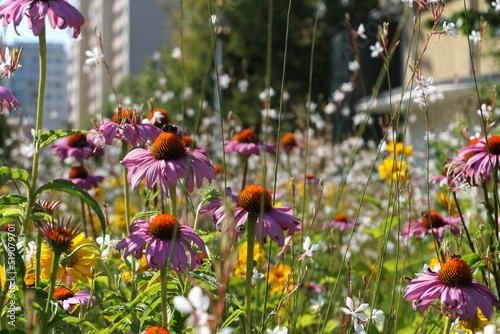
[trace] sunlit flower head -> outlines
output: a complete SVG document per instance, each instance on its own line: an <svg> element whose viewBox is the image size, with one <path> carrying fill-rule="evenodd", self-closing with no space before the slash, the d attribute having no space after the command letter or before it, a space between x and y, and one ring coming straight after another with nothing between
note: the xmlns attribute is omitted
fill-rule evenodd
<svg viewBox="0 0 500 334"><path fill-rule="evenodd" d="M189 150L184 142L177 134L169 132L162 132L151 146L150 150L139 148L133 150L127 154L121 164L129 169L128 180L134 190L136 189L141 181L146 177L146 186L150 189L158 182L164 194L168 196L168 185L177 186L177 179L184 179L187 175L186 185L189 192L193 192L196 177L196 187L201 188L204 178L211 182L215 177L215 170L206 156L199 152Z"/></svg>
<svg viewBox="0 0 500 334"><path fill-rule="evenodd" d="M399 178L399 182L403 183L410 179L410 172L409 174L410 166L404 161L394 161L394 157L387 157L378 168L378 172L383 180L386 179L391 180L395 183Z"/></svg>
<svg viewBox="0 0 500 334"><path fill-rule="evenodd" d="M422 217L417 220L412 221L405 227L403 227L401 234L405 239L414 236L418 240L422 239L425 235L432 234L434 232L438 241L441 241L445 232L450 231L451 234L456 235L460 233L459 225L461 221L460 216L452 217L442 217L437 211L430 211L430 213L424 213Z"/></svg>
<svg viewBox="0 0 500 334"><path fill-rule="evenodd" d="M45 24L45 18L48 17L50 25L53 29L57 28L64 29L68 27L73 28L73 38L77 38L80 33L81 27L85 22L83 15L66 0L6 0L0 7L0 19L4 19L3 26L6 27L13 22L15 31L19 34L17 31L17 27L25 16L28 18L28 27L32 30L34 35L38 36Z"/></svg>
<svg viewBox="0 0 500 334"><path fill-rule="evenodd" d="M413 155L413 146L409 145L405 145L405 144L401 142L397 142L395 143L391 141L385 146L387 146L387 150L391 153L398 155L404 154L405 156L409 157Z"/></svg>
<svg viewBox="0 0 500 334"><path fill-rule="evenodd" d="M301 230L300 220L292 215L292 209L285 207L273 207L271 193L266 189L259 185L250 185L243 190L238 196L233 195L230 188L226 188L226 193L236 206L234 213L234 221L236 233L241 234L245 233L246 223L250 215L257 215L257 221L255 229L257 240L260 244L266 243L268 237L276 241L281 248L285 242L284 231L288 231L288 235L292 235L297 231ZM222 230L222 224L226 216L226 212L221 199L218 199L202 207L199 213L213 212L213 220L219 230ZM263 215L261 219L261 206L263 210Z"/></svg>
<svg viewBox="0 0 500 334"><path fill-rule="evenodd" d="M65 223L63 218L56 217L53 221L49 222L42 220L39 228L41 235L45 240L47 245L51 250L56 252L61 253L68 251L71 247L73 240L79 233L79 225L77 220L72 223L70 217Z"/></svg>
<svg viewBox="0 0 500 334"><path fill-rule="evenodd" d="M404 298L413 301L413 309L422 312L428 308L435 299L440 299L441 304L448 310L452 310L458 315L461 320L475 319L478 313L479 308L486 318L490 319L493 313L493 306L498 305L498 300L492 291L482 285L474 279L470 267L458 255L454 255L442 266L438 272L434 272L428 267L423 275L415 279L404 278L410 285L406 287Z"/></svg>
<svg viewBox="0 0 500 334"><path fill-rule="evenodd" d="M486 317L483 314L479 308L477 314L474 319L462 320L457 319L458 323L452 330L458 333L470 334L481 333L486 325L490 325L490 323Z"/></svg>
<svg viewBox="0 0 500 334"><path fill-rule="evenodd" d="M51 148L54 154L59 153L61 162L62 161L69 157L73 157L77 160L86 160L93 155L100 156L104 155L104 151L100 148L96 148L93 144L88 142L86 134L81 133L79 134L75 134L61 139L58 144L51 145Z"/></svg>
<svg viewBox="0 0 500 334"><path fill-rule="evenodd" d="M473 140L465 147L461 148L458 152L458 158L463 158L464 166L463 170L467 178L471 184L474 184L477 179L481 180L484 182L489 182L492 171L497 168L500 162L500 136L491 136L486 142L486 138L477 138Z"/></svg>
<svg viewBox="0 0 500 334"><path fill-rule="evenodd" d="M235 276L241 277L246 275L247 259L247 242L244 242L240 248L239 253L238 260L235 265ZM257 270L261 270L264 265L266 261L265 254L264 250L261 248L259 244L255 243L254 248L253 254L254 253L253 259Z"/></svg>
<svg viewBox="0 0 500 334"><path fill-rule="evenodd" d="M285 288L285 294L289 292L293 289L293 274L290 266L283 264L279 264L278 266L272 265L269 270L269 275L267 279L268 284L272 284L271 287L271 293L281 293Z"/></svg>
<svg viewBox="0 0 500 334"><path fill-rule="evenodd" d="M261 142L256 132L250 129L245 129L235 136L232 141L225 141L225 152L235 152L244 155L246 158L253 154L256 155L260 155L260 151L264 149L270 153L274 153L276 148L272 145L267 145Z"/></svg>
<svg viewBox="0 0 500 334"><path fill-rule="evenodd" d="M4 87L0 87L0 114L4 113L3 112L3 108L6 107L10 114L11 112L12 114L12 110L20 107L20 106L17 100L12 93L11 93L6 89Z"/></svg>
<svg viewBox="0 0 500 334"><path fill-rule="evenodd" d="M82 290L75 293L67 288L61 287L56 287L54 293L53 298L57 300L61 305L64 309L72 314L78 305L85 307L89 306L90 294L89 290ZM93 296L90 302L90 307L96 302L96 298L97 297Z"/></svg>
<svg viewBox="0 0 500 334"><path fill-rule="evenodd" d="M81 187L83 189L88 190L98 186L101 181L105 178L101 176L91 176L87 170L82 166L76 166L78 167L73 167L70 171L67 179Z"/></svg>
<svg viewBox="0 0 500 334"><path fill-rule="evenodd" d="M190 270L192 271L202 263L197 251L191 244L191 242L197 245L200 250L205 256L207 255L204 243L191 227L181 224L174 216L167 214L160 214L151 216L149 220L137 220L130 228L131 234L116 245L116 250L127 249L124 253L124 258L133 253L137 259L141 259L145 247L146 260L152 269L165 269L167 260L172 252L171 267L177 271L185 271L188 266L188 259L186 255L186 250L190 256ZM173 238L175 233L175 244Z"/></svg>
<svg viewBox="0 0 500 334"><path fill-rule="evenodd" d="M342 213L338 213L332 221L328 222L328 221L324 223L323 228L330 227L336 227L340 232L344 232L346 229L350 229L354 226L355 220L354 218L349 219L346 214Z"/></svg>
<svg viewBox="0 0 500 334"><path fill-rule="evenodd" d="M51 215L55 212L56 209L60 207L60 205L62 202L62 200L53 201L45 200L38 200L37 203L43 208L45 212ZM41 211L43 210L39 209L36 206L33 208L33 212L43 212Z"/></svg>
<svg viewBox="0 0 500 334"><path fill-rule="evenodd" d="M285 152L289 152L296 147L298 147L298 145L294 135L294 133L290 132L286 134L281 138L280 145L285 151Z"/></svg>

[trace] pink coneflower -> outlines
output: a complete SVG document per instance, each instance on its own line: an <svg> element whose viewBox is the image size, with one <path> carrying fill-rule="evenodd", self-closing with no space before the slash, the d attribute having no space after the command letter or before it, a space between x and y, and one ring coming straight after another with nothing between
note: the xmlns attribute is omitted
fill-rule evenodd
<svg viewBox="0 0 500 334"><path fill-rule="evenodd" d="M74 29L73 38L79 37L81 27L85 22L83 15L74 7L65 0L6 0L0 7L0 19L4 18L3 26L5 27L12 22L14 23L14 28L18 36L17 27L25 15L28 17L28 26L33 32L35 36L38 36L45 24L45 17L47 16L50 24L53 29L57 28L62 29L69 27Z"/></svg>
<svg viewBox="0 0 500 334"><path fill-rule="evenodd" d="M40 231L42 236L45 240L47 245L53 252L62 253L68 251L71 247L73 240L79 233L79 225L77 219L72 225L71 218L64 223L64 218L55 217L52 221L48 222L43 220L41 222L41 226L37 227Z"/></svg>
<svg viewBox="0 0 500 334"><path fill-rule="evenodd" d="M168 185L176 186L178 178L182 179L187 176L187 188L191 193L194 188L195 176L197 188L201 188L204 177L210 182L215 178L215 171L213 167L206 156L196 151L192 152L187 148L183 140L176 134L168 132L162 132L151 146L150 151L139 148L133 150L127 154L121 164L129 169L128 180L134 190L136 189L141 181L146 177L146 186L151 189L158 182L164 194L168 196ZM186 171L189 166L187 175Z"/></svg>
<svg viewBox="0 0 500 334"><path fill-rule="evenodd" d="M2 115L4 106L8 109L10 114L11 114L13 109L17 108L21 107L20 106L17 100L12 93L11 93L6 89L4 87L0 87L0 115L1 113Z"/></svg>
<svg viewBox="0 0 500 334"><path fill-rule="evenodd" d="M98 187L98 184L105 178L101 176L90 176L87 170L82 166L78 166L72 168L67 179L81 187L82 189L89 190L95 187Z"/></svg>
<svg viewBox="0 0 500 334"><path fill-rule="evenodd" d="M294 136L294 133L290 132L289 132L282 137L280 141L280 147L282 147L286 153L288 153L298 146L297 142Z"/></svg>
<svg viewBox="0 0 500 334"><path fill-rule="evenodd" d="M151 268L156 269L165 269L167 260L170 255L172 245L174 248L171 263L172 268L177 271L185 271L188 265L188 260L186 254L187 250L190 255L190 270L193 271L202 261L196 250L191 245L191 241L195 243L203 254L207 256L205 245L201 238L197 235L191 227L183 225L174 216L167 214L160 214L151 216L149 220L137 220L130 228L131 234L117 244L116 250L127 248L124 254L124 258L135 252L135 258L140 259L143 254L143 248L146 247L145 253L147 261ZM176 229L177 231L174 245L172 239Z"/></svg>
<svg viewBox="0 0 500 334"><path fill-rule="evenodd" d="M401 234L405 239L411 236L415 237L419 240L423 238L427 234L432 234L433 229L438 241L441 242L444 232L449 230L453 235L457 235L460 231L458 226L461 221L460 216L452 217L447 217L443 218L438 212L434 211L430 211L430 213L424 213L423 217L417 220L411 221L408 226L404 227Z"/></svg>
<svg viewBox="0 0 500 334"><path fill-rule="evenodd" d="M89 306L90 293L88 290L82 290L75 293L68 289L63 287L56 287L55 289L53 298L59 301L65 311L72 313L74 311L73 306L81 305L82 307L92 306L92 304L96 302L96 298L97 297L93 296Z"/></svg>
<svg viewBox="0 0 500 334"><path fill-rule="evenodd" d="M51 215L55 212L56 209L60 207L60 205L62 202L62 200L55 201L43 200L36 201L45 211L46 212ZM33 209L33 212L42 212L42 210L37 208L36 205Z"/></svg>
<svg viewBox="0 0 500 334"><path fill-rule="evenodd" d="M138 146L149 141L153 142L162 132L158 127L148 123L140 123L138 115L132 110L121 110L113 115L112 121L104 123L103 125L96 125L95 134L90 134L87 136L87 140L97 146L101 147L112 144L113 139L124 140L133 146Z"/></svg>
<svg viewBox="0 0 500 334"><path fill-rule="evenodd" d="M461 148L458 152L458 158L462 158L464 163L464 172L468 180L475 186L475 180L482 180L482 182L488 182L492 172L492 167L496 169L500 161L500 136L493 136L488 139L482 138L477 138L473 140L465 147ZM486 142L488 143L489 151L487 147Z"/></svg>
<svg viewBox="0 0 500 334"><path fill-rule="evenodd" d="M249 215L257 215L257 222L255 227L257 239L261 245L267 242L267 236L276 241L281 248L284 244L285 239L283 233L287 229L289 235L293 235L294 232L301 230L300 220L292 215L292 209L285 207L273 207L272 202L272 196L270 192L260 185L250 185L243 190L238 197L233 195L230 188L226 188L226 192L228 196L236 206L234 213L235 229L238 234L244 234L246 223ZM213 220L216 224L218 230L222 230L222 223L226 216L226 212L222 203L222 199L218 199L202 207L200 213L213 212ZM264 212L262 220L260 216L262 198Z"/></svg>
<svg viewBox="0 0 500 334"><path fill-rule="evenodd" d="M206 155L210 152L210 149L208 148L197 148L196 146L196 142L192 137L188 135L184 135L183 138L183 139L185 143L187 145L185 146L190 148L193 142L193 151L196 151Z"/></svg>
<svg viewBox="0 0 500 334"><path fill-rule="evenodd" d="M50 146L54 154L59 153L61 162L62 161L69 157L73 157L77 160L86 160L92 155L101 156L105 153L102 148L96 148L93 144L88 142L86 134L81 133L79 134L75 134L61 139L60 143Z"/></svg>
<svg viewBox="0 0 500 334"><path fill-rule="evenodd" d="M430 267L425 270L424 274L415 279L404 278L410 285L406 287L404 298L413 301L413 309L421 312L427 309L434 300L439 298L444 307L450 311L456 311L460 319L466 321L475 319L479 309L489 320L493 312L493 306L498 305L498 300L491 290L481 285L477 280L473 279L472 271L466 263L457 255L453 255L451 259L444 264L437 273L432 271Z"/></svg>
<svg viewBox="0 0 500 334"><path fill-rule="evenodd" d="M343 213L339 213L341 214L337 214L333 220L329 222L325 222L323 225L323 230L327 227L337 227L340 232L344 232L347 228L351 229L354 225L355 219L348 219L348 217Z"/></svg>
<svg viewBox="0 0 500 334"><path fill-rule="evenodd" d="M276 148L272 145L265 145L264 143L260 142L258 136L254 131L249 129L245 129L235 136L232 141L225 141L225 152L235 152L243 155L248 158L251 154L260 155L260 151L263 149L270 153L274 153Z"/></svg>

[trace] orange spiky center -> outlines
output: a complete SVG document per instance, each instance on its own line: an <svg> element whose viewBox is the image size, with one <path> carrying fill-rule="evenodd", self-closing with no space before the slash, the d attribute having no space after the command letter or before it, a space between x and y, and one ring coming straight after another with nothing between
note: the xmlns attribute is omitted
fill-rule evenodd
<svg viewBox="0 0 500 334"><path fill-rule="evenodd" d="M248 129L244 129L246 130L243 130L238 134L234 137L234 140L239 142L242 143L256 143L259 141L258 136L255 131Z"/></svg>
<svg viewBox="0 0 500 334"><path fill-rule="evenodd" d="M478 152L471 152L466 154L465 153L464 158L465 162L466 162L473 156ZM480 138L475 138L468 142L467 146L471 146L476 144L478 143Z"/></svg>
<svg viewBox="0 0 500 334"><path fill-rule="evenodd" d="M250 185L243 190L238 197L237 201L239 206L250 212L259 213L261 209L261 202L263 199L264 212L268 212L272 207L272 199L271 195L269 191L263 187L259 185Z"/></svg>
<svg viewBox="0 0 500 334"><path fill-rule="evenodd" d="M433 228L444 226L444 222L441 215L438 212L434 211L430 211L430 213L425 213L422 219L423 223L423 226L427 229L431 228L431 222Z"/></svg>
<svg viewBox="0 0 500 334"><path fill-rule="evenodd" d="M341 213L335 216L335 220L338 221L347 222L347 220L348 220L346 215L343 213Z"/></svg>
<svg viewBox="0 0 500 334"><path fill-rule="evenodd" d="M129 119L132 119L136 124L138 120L138 115L132 110L127 110L123 109L114 114L112 118L112 121L116 123L130 123Z"/></svg>
<svg viewBox="0 0 500 334"><path fill-rule="evenodd" d="M169 214L160 214L151 219L148 229L151 234L157 238L165 240L171 240L175 230L176 226L178 223L177 219L173 216Z"/></svg>
<svg viewBox="0 0 500 334"><path fill-rule="evenodd" d="M489 152L492 154L496 155L500 155L500 136L492 136L492 137L488 139Z"/></svg>
<svg viewBox="0 0 500 334"><path fill-rule="evenodd" d="M76 134L69 136L68 141L68 145L71 147L79 148L84 147L89 145L86 138L86 134L80 133L78 134Z"/></svg>
<svg viewBox="0 0 500 334"><path fill-rule="evenodd" d="M281 145L284 146L288 146L290 147L297 146L296 141L292 132L288 132L290 133L285 134L282 139L281 141Z"/></svg>
<svg viewBox="0 0 500 334"><path fill-rule="evenodd" d="M70 179L79 178L86 178L89 174L87 170L82 166L78 166L72 168L69 173L69 177Z"/></svg>
<svg viewBox="0 0 500 334"><path fill-rule="evenodd" d="M216 173L217 174L221 173L223 170L223 166L220 164L215 164L214 166Z"/></svg>
<svg viewBox="0 0 500 334"><path fill-rule="evenodd" d="M177 135L173 133L167 132L162 132L157 138L154 142L151 147L151 152L154 158L158 160L173 160L178 159L186 155L186 145L184 141Z"/></svg>
<svg viewBox="0 0 500 334"><path fill-rule="evenodd" d="M165 328L161 326L153 326L149 328L145 331L145 334L170 334L170 332Z"/></svg>
<svg viewBox="0 0 500 334"><path fill-rule="evenodd" d="M192 137L188 135L185 135L184 137L184 141L186 145L186 147L190 147L192 142Z"/></svg>
<svg viewBox="0 0 500 334"><path fill-rule="evenodd" d="M464 286L470 286L472 283L472 272L470 268L465 261L461 260L460 256L455 255L448 261L442 266L438 273L438 276L441 282L446 285L451 287Z"/></svg>
<svg viewBox="0 0 500 334"><path fill-rule="evenodd" d="M56 287L53 295L54 299L59 300L64 300L70 298L74 296L74 293L70 290L66 288L62 287Z"/></svg>
<svg viewBox="0 0 500 334"><path fill-rule="evenodd" d="M160 112L161 113L163 117L158 120L159 119L156 120L154 125L160 128L162 128L163 125L166 125L171 123L171 121L168 114L166 110L162 109L154 109L146 118L149 120L151 120L156 112Z"/></svg>

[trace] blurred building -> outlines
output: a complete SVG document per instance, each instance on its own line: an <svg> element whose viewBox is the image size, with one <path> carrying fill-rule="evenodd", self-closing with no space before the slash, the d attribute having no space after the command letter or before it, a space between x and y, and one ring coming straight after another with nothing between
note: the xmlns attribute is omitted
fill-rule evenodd
<svg viewBox="0 0 500 334"><path fill-rule="evenodd" d="M43 128L50 129L65 128L68 120L68 97L67 84L68 80L66 71L67 65L67 56L63 44L47 44L47 72L44 105ZM36 114L38 94L39 74L39 48L38 43L23 43L24 49L20 63L22 67L16 70L11 80L3 80L2 83L17 99L22 109L23 114L31 120L36 120Z"/></svg>
<svg viewBox="0 0 500 334"><path fill-rule="evenodd" d="M75 5L87 19L82 31L82 36L72 45L72 50L69 87L70 97L71 122L74 127L86 127L93 114L100 113L103 103L109 98L111 83L104 66L93 68L85 64L87 50L91 50L98 45L95 31L102 36L104 54L112 75L113 84L117 85L123 78L129 75L139 74L144 70L147 60L167 41L166 15L163 9L158 5L157 0L78 0Z"/></svg>

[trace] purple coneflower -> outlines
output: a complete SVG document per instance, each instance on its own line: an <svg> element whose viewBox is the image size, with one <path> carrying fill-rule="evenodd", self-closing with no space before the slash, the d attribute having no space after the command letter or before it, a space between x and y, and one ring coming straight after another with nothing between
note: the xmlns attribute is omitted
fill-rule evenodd
<svg viewBox="0 0 500 334"><path fill-rule="evenodd" d="M11 114L13 109L17 108L21 107L20 106L17 100L12 93L11 93L6 89L4 87L0 87L0 115L1 113L2 115L4 106L6 107L10 114Z"/></svg>
<svg viewBox="0 0 500 334"><path fill-rule="evenodd" d="M498 300L491 290L481 285L477 280L473 279L472 271L466 263L457 255L453 255L440 269L437 273L432 271L430 267L426 268L424 274L415 279L404 278L410 285L406 287L404 298L413 301L413 309L421 312L427 309L434 300L439 298L442 304L450 311L456 311L460 319L466 321L475 319L479 309L489 320L493 312L493 306L498 305Z"/></svg>
<svg viewBox="0 0 500 334"><path fill-rule="evenodd" d="M62 29L69 27L74 29L73 38L79 37L81 27L85 22L83 15L74 7L65 0L6 0L0 7L0 19L4 18L3 26L5 27L12 22L14 23L14 28L17 34L17 27L20 23L25 15L28 17L28 26L33 32L35 36L38 36L45 24L45 17L47 16L50 24L53 29L57 28Z"/></svg>
<svg viewBox="0 0 500 334"><path fill-rule="evenodd" d="M44 221L40 221L41 225L42 226L38 227L42 236L45 240L47 245L53 252L58 253L62 253L68 251L71 247L73 240L79 233L79 227L78 220L71 224L71 218L64 223L64 217L62 218L57 217L50 222Z"/></svg>
<svg viewBox="0 0 500 334"><path fill-rule="evenodd" d="M266 243L267 236L276 241L281 248L284 244L285 239L283 233L287 229L290 236L295 232L301 230L300 220L292 215L292 209L285 207L273 207L271 193L263 187L259 185L250 185L243 190L238 197L233 195L230 188L226 188L226 192L228 196L237 207L234 211L234 216L236 232L239 234L244 234L247 220L249 215L257 215L257 222L255 228L257 239L260 244ZM213 220L216 224L218 230L222 230L222 223L226 216L226 213L221 198L208 204L201 208L200 213L204 213L213 211ZM262 200L264 200L263 207L264 211L262 220L260 216Z"/></svg>
<svg viewBox="0 0 500 334"><path fill-rule="evenodd" d="M290 132L286 134L285 134L280 141L280 147L282 147L285 152L288 153L298 146L297 142L295 138L294 133Z"/></svg>
<svg viewBox="0 0 500 334"><path fill-rule="evenodd" d="M56 287L55 289L53 298L59 301L65 311L72 313L74 311L73 306L80 305L84 307L88 306L91 307L96 301L96 297L93 295L92 299L89 306L90 293L88 290L82 290L75 293L68 289L63 287Z"/></svg>
<svg viewBox="0 0 500 334"><path fill-rule="evenodd" d="M438 241L441 242L444 232L448 230L454 235L458 235L460 231L458 225L461 221L460 216L452 217L447 217L443 218L438 212L434 211L430 211L430 213L424 213L423 217L417 220L411 221L408 226L404 227L401 234L405 239L411 236L416 237L418 241L423 238L426 234L432 234L434 230L434 232Z"/></svg>
<svg viewBox="0 0 500 334"><path fill-rule="evenodd" d="M143 248L146 247L145 255L147 261L151 268L156 269L165 269L167 260L171 253L171 246L175 247L172 253L171 264L172 268L176 271L185 271L188 265L188 260L186 254L186 249L190 254L190 270L193 271L197 266L201 264L201 260L197 252L193 247L190 242L194 242L205 256L207 255L204 242L194 231L191 227L181 224L174 216L167 214L160 214L151 216L149 220L137 220L130 228L131 234L117 244L116 250L127 248L124 254L124 258L135 252L135 258L140 259L143 254ZM173 237L176 232L175 244L173 244Z"/></svg>
<svg viewBox="0 0 500 334"><path fill-rule="evenodd" d="M107 122L102 125L96 125L95 134L90 134L87 136L87 140L97 146L101 147L112 144L113 139L124 140L133 146L138 146L148 141L152 142L163 132L157 127L148 123L139 123L139 116L132 110L121 110L114 114L111 121Z"/></svg>
<svg viewBox="0 0 500 334"><path fill-rule="evenodd" d="M492 168L496 168L500 163L500 136L492 136L487 140L484 138L477 138L473 140L465 147L461 148L458 152L458 158L462 157L464 162L464 172L468 180L475 186L475 182L470 181L481 180L484 182L488 182L492 172ZM486 142L489 143L487 148ZM489 146L489 154L488 152L488 148Z"/></svg>
<svg viewBox="0 0 500 334"><path fill-rule="evenodd" d="M348 217L343 213L339 213L341 214L337 214L333 220L329 222L325 222L323 225L323 230L327 227L337 227L340 232L344 232L347 228L351 229L354 225L355 219L348 219Z"/></svg>
<svg viewBox="0 0 500 334"><path fill-rule="evenodd" d="M243 155L248 158L251 154L260 155L261 149L266 149L267 152L271 153L275 153L275 147L272 145L265 145L264 143L260 142L258 136L254 131L249 129L245 129L235 136L232 141L225 141L225 152L235 152Z"/></svg>
<svg viewBox="0 0 500 334"><path fill-rule="evenodd" d="M93 144L88 142L86 134L81 133L79 134L75 134L61 139L60 143L50 146L54 154L60 153L60 160L62 161L69 157L73 157L77 160L86 160L92 155L102 156L104 152L101 147L97 148Z"/></svg>
<svg viewBox="0 0 500 334"><path fill-rule="evenodd" d="M98 184L105 178L101 176L90 176L88 171L82 166L78 166L72 168L69 173L67 180L71 181L79 186L83 189L88 190L95 187L98 187Z"/></svg>
<svg viewBox="0 0 500 334"><path fill-rule="evenodd" d="M123 166L129 168L128 180L134 190L136 189L141 181L146 177L146 186L151 189L158 182L164 194L168 196L168 185L176 186L178 178L183 178L187 176L187 188L189 192L193 192L195 177L197 188L201 188L204 177L210 182L215 178L215 169L210 163L207 157L201 153L195 151L191 152L186 146L183 140L176 134L169 132L162 132L151 146L151 151L139 148L130 151L121 162ZM189 166L188 174L185 172Z"/></svg>

